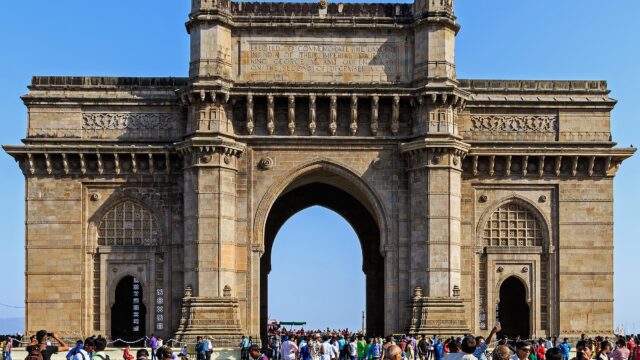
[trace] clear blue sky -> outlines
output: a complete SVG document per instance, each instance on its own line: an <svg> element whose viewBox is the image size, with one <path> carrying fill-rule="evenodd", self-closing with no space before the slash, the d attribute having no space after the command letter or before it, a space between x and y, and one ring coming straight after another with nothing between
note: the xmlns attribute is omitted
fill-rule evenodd
<svg viewBox="0 0 640 360"><path fill-rule="evenodd" d="M457 44L457 65L459 78L540 79L606 79L613 90L612 96L620 101L612 115L614 139L622 145L640 145L638 117L640 100L640 28L637 24L640 1L630 0L605 1L599 0L457 0L457 14L462 27ZM188 37L184 29L190 0L113 0L105 2L65 0L50 1L34 0L0 1L0 144L16 144L25 135L26 111L18 96L25 94L31 75L186 76L188 67ZM284 226L276 241L271 281L299 285L303 293L306 276L331 280L343 273L354 274L350 287L353 306L326 311L327 305L341 297L310 296L299 301L322 316L306 316L306 320L317 325L358 328L364 293L359 247L354 233L340 217L320 208L311 208L296 215ZM640 314L637 310L637 244L636 227L639 198L635 179L640 179L640 160L637 156L623 164L615 183L615 293L616 323L640 331ZM4 271L0 295L0 303L22 305L24 293L24 193L23 178L10 156L0 154L0 260ZM326 264L282 260L288 251L311 253L316 242L321 240L323 249L343 247L342 257ZM300 320L299 309L289 305L273 286L271 315L278 318ZM23 316L22 310L0 306L0 318ZM290 308L291 315L282 311Z"/></svg>

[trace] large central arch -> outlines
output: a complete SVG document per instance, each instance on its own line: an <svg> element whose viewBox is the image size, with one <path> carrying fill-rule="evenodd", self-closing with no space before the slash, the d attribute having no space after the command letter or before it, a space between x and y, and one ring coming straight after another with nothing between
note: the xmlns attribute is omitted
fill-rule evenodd
<svg viewBox="0 0 640 360"><path fill-rule="evenodd" d="M275 191L278 195L265 215L264 224L264 252L260 261L260 330L263 341L266 337L266 324L268 320L268 275L271 269L271 254L276 235L284 223L292 216L302 210L315 205L327 208L341 215L353 228L357 235L361 245L366 286L366 320L368 333L382 335L384 331L384 286L385 280L384 259L380 251L383 240L384 228L379 225L383 221L381 208L374 195L362 180L348 171L334 164L316 163L303 168L289 178L289 184Z"/></svg>

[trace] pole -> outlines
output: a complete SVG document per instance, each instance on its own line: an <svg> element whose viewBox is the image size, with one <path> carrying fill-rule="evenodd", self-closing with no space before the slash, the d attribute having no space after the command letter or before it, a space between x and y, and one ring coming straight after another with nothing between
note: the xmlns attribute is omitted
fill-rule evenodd
<svg viewBox="0 0 640 360"><path fill-rule="evenodd" d="M365 311L362 311L362 322L361 333L364 334L365 332Z"/></svg>

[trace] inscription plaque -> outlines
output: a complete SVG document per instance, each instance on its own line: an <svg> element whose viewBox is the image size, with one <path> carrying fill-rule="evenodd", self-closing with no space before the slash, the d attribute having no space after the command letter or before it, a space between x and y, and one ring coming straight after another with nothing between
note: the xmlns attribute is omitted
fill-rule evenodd
<svg viewBox="0 0 640 360"><path fill-rule="evenodd" d="M398 47L396 43L390 42L368 42L343 44L296 41L265 42L259 41L248 41L248 48L241 52L241 62L240 78L249 81L319 82L394 82L400 80L401 73L399 63Z"/></svg>

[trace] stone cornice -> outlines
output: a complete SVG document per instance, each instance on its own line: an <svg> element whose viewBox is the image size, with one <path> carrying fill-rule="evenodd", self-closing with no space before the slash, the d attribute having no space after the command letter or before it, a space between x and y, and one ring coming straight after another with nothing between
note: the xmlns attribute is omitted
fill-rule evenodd
<svg viewBox="0 0 640 360"><path fill-rule="evenodd" d="M463 157L466 155L469 150L470 146L458 139L453 138L447 135L443 137L428 137L411 141L406 143L400 143L400 151L405 154L413 154L427 150L434 151L439 151L443 150L452 151L457 155Z"/></svg>

